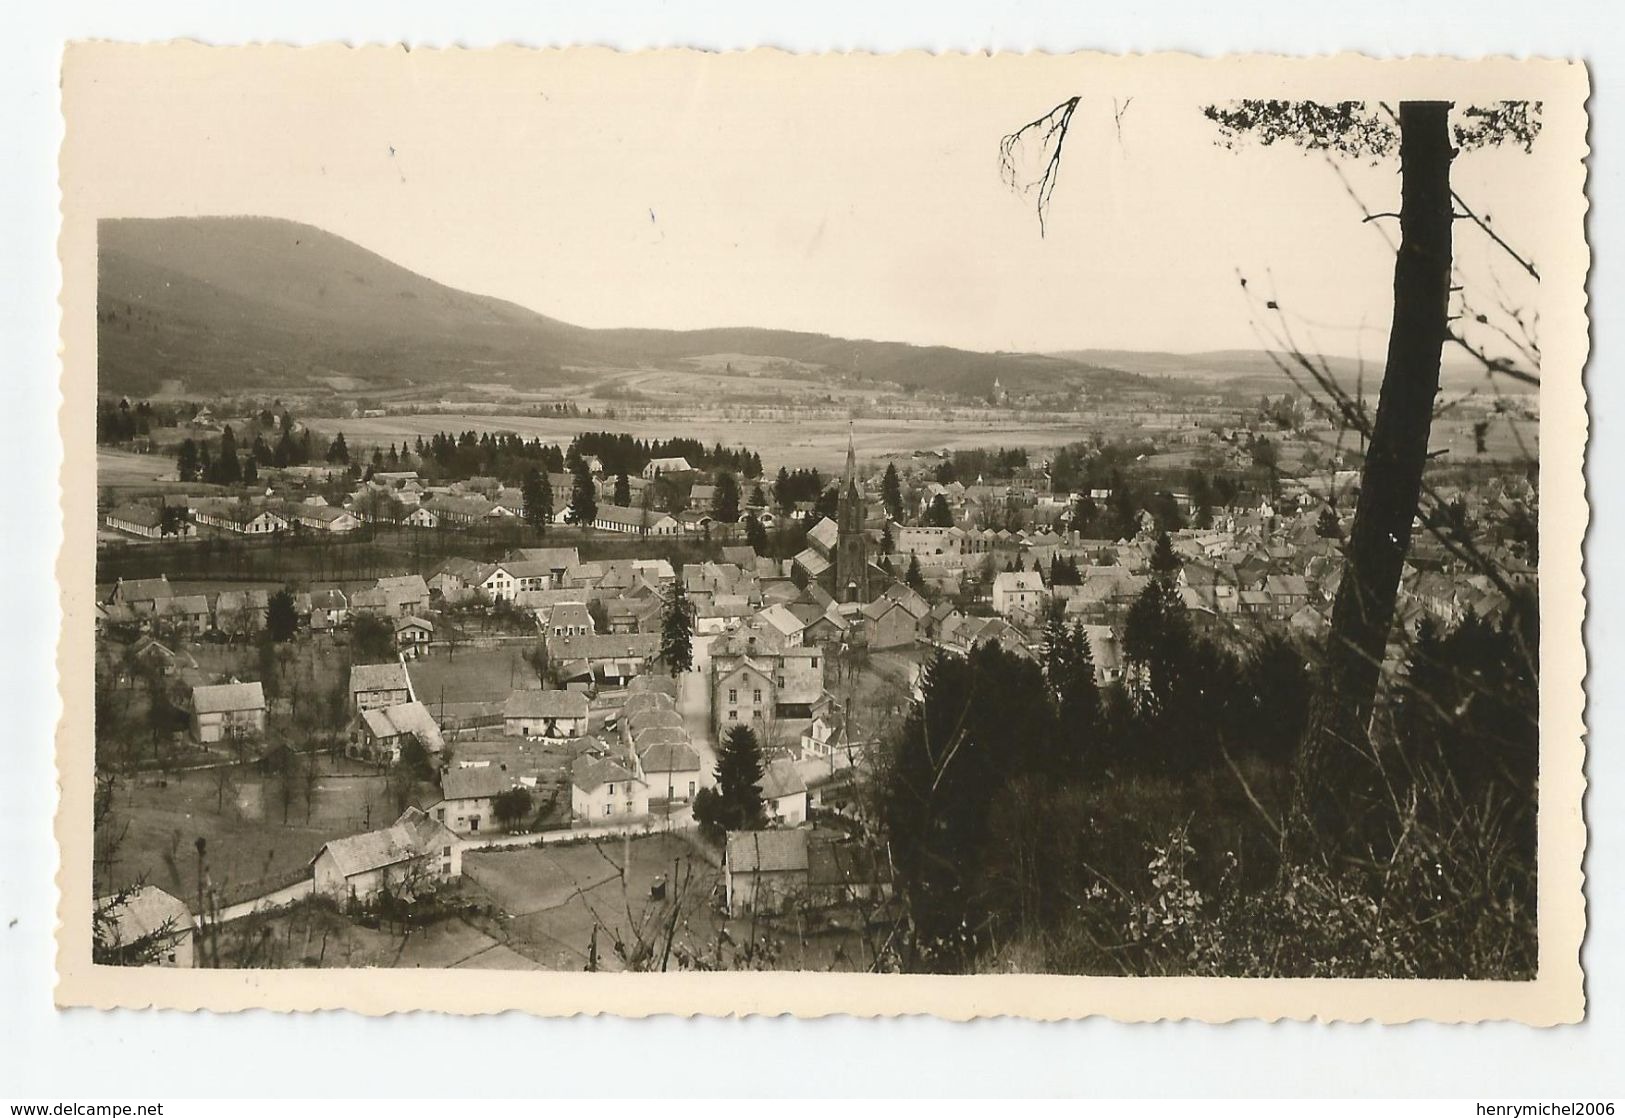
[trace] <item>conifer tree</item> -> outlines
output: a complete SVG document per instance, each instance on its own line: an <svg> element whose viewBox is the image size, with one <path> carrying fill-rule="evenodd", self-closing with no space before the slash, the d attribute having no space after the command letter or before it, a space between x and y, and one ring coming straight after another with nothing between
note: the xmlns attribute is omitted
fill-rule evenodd
<svg viewBox="0 0 1625 1118"><path fill-rule="evenodd" d="M738 521L740 512L739 505L740 496L738 482L732 473L724 471L719 475L716 487L715 516L718 521L731 524Z"/></svg>
<svg viewBox="0 0 1625 1118"><path fill-rule="evenodd" d="M680 576L673 583L666 597L662 619L661 658L674 677L691 669L693 658L692 639L694 619L694 608L687 598Z"/></svg>
<svg viewBox="0 0 1625 1118"><path fill-rule="evenodd" d="M525 522L536 531L538 535L544 534L553 517L551 485L541 471L533 467L527 471L522 486L523 514Z"/></svg>
<svg viewBox="0 0 1625 1118"><path fill-rule="evenodd" d="M755 731L747 725L735 724L724 734L716 769L719 816L718 821L725 830L746 830L758 828L765 824L765 811L761 787L765 769L761 748Z"/></svg>
<svg viewBox="0 0 1625 1118"><path fill-rule="evenodd" d="M572 483L571 501L565 516L571 524L589 527L597 518L596 487L589 468L584 459L576 455L571 463Z"/></svg>
<svg viewBox="0 0 1625 1118"><path fill-rule="evenodd" d="M888 517L892 520L902 520L902 499L900 481L895 463L888 463L882 482L882 499Z"/></svg>

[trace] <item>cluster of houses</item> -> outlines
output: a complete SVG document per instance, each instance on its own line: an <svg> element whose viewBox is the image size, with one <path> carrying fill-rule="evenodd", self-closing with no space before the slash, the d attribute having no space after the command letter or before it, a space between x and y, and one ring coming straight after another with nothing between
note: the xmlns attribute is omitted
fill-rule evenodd
<svg viewBox="0 0 1625 1118"><path fill-rule="evenodd" d="M179 591L164 574L153 578L118 579L104 598L95 604L94 617L97 632L184 642L214 634L229 638L248 637L265 630L273 591L262 588L230 589L212 593ZM369 614L393 624L397 645L409 655L419 654L446 623L429 619L431 598L427 582L419 575L386 576L347 592L339 586L290 591L298 629L315 633L328 632L345 627L356 615Z"/></svg>

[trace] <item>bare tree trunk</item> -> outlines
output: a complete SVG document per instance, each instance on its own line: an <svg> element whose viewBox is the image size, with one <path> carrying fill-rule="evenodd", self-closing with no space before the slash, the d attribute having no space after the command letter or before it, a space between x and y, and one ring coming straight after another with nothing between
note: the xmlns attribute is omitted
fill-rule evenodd
<svg viewBox="0 0 1625 1118"><path fill-rule="evenodd" d="M1394 273L1394 310L1385 373L1333 616L1324 666L1297 759L1289 837L1292 853L1303 854L1359 814L1349 777L1359 773L1369 752L1368 728L1419 498L1435 397L1439 387L1441 349L1446 337L1452 251L1451 146L1447 102L1403 102L1399 108L1401 139L1401 240Z"/></svg>

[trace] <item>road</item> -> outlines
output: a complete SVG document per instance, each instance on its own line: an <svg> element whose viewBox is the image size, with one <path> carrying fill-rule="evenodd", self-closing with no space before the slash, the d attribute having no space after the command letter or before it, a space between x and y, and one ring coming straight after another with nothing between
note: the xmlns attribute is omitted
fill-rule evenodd
<svg viewBox="0 0 1625 1118"><path fill-rule="evenodd" d="M678 707L691 740L691 744L701 761L701 788L714 785L717 759L716 744L712 731L706 673L697 671L684 672L680 680Z"/></svg>

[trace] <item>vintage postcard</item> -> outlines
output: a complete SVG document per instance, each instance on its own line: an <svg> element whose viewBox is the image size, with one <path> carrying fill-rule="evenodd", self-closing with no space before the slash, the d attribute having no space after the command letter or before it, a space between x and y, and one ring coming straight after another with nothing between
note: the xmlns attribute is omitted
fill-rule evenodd
<svg viewBox="0 0 1625 1118"><path fill-rule="evenodd" d="M1575 1022L1583 1017L1585 370L1587 72L1566 60L649 52L74 44L62 63L63 483L59 1001L65 1005L475 1012L874 1015Z"/></svg>

